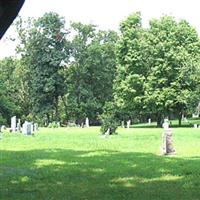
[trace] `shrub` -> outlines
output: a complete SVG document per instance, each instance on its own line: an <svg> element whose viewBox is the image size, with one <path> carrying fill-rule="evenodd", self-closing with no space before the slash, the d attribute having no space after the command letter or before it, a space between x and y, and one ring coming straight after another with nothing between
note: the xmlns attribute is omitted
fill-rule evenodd
<svg viewBox="0 0 200 200"><path fill-rule="evenodd" d="M101 115L101 119L102 123L101 130L100 130L102 134L106 134L105 133L109 128L110 130L110 134L116 134L116 130L119 124L119 122L116 116L116 109L113 103L111 102L107 102L105 105L103 110L104 110L103 114Z"/></svg>

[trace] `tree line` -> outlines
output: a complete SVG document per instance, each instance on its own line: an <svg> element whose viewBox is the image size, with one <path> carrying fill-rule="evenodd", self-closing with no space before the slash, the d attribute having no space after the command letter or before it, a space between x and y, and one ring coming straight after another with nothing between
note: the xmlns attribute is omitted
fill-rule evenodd
<svg viewBox="0 0 200 200"><path fill-rule="evenodd" d="M56 120L64 124L71 121L81 125L88 116L91 124L98 125L103 123L102 132L110 126L114 130L121 120L146 121L149 117L156 121L159 127L164 117L178 118L181 125L182 115L191 114L195 109L200 99L200 69L199 65L200 47L200 41L197 31L185 20L176 21L173 17L167 16L151 20L147 29L143 27L140 12L134 13L120 23L120 32L99 30L97 26L90 24L83 24L79 22L71 22L70 27L66 28L65 19L56 13L50 12L37 19L30 18L26 20L18 18L15 25L19 43L16 49L17 57L8 57L0 60L0 123L8 124L12 115L16 115L23 120L37 120L42 126Z"/></svg>

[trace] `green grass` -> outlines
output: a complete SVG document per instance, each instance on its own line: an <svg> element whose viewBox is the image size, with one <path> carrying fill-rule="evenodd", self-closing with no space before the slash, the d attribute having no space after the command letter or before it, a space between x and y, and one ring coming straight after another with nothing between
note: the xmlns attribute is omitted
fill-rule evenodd
<svg viewBox="0 0 200 200"><path fill-rule="evenodd" d="M5 133L0 141L0 199L5 200L95 200L182 200L200 200L200 129L184 128L180 128L174 129L174 145L177 152L176 156L160 156L160 150L162 129L155 129L141 128L126 130L118 129L118 135L107 138L102 138L99 134L99 128L61 128L57 129L42 129L33 136L25 136L18 134L13 134Z"/></svg>

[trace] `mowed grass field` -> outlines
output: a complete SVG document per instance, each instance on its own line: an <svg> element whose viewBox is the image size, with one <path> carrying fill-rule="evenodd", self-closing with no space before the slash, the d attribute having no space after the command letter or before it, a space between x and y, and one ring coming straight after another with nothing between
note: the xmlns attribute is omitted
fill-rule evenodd
<svg viewBox="0 0 200 200"><path fill-rule="evenodd" d="M162 129L150 128L152 129L144 128L118 129L118 135L111 136L108 138L102 138L99 133L100 127L93 127L89 128L62 128L54 129L42 128L33 136L25 136L21 134L17 134L3 133L3 139L0 140L0 199L3 200L170 200L200 200L200 129L188 128L173 128L174 144L177 154L174 156L161 156L160 153Z"/></svg>

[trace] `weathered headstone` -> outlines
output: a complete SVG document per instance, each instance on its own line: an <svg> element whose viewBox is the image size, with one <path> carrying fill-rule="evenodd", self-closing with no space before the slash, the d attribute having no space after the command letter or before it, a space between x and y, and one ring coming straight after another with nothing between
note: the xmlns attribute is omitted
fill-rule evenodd
<svg viewBox="0 0 200 200"><path fill-rule="evenodd" d="M57 126L58 128L61 127L60 122L57 122Z"/></svg>
<svg viewBox="0 0 200 200"><path fill-rule="evenodd" d="M199 116L199 114L192 114L192 118L198 118Z"/></svg>
<svg viewBox="0 0 200 200"><path fill-rule="evenodd" d="M23 125L22 126L22 130L23 134L28 135L32 135L32 131L31 130L32 123L25 121Z"/></svg>
<svg viewBox="0 0 200 200"><path fill-rule="evenodd" d="M85 123L85 127L88 128L89 126L89 120L90 119L86 118Z"/></svg>
<svg viewBox="0 0 200 200"><path fill-rule="evenodd" d="M18 120L17 127L17 131L21 132L21 122L19 118Z"/></svg>
<svg viewBox="0 0 200 200"><path fill-rule="evenodd" d="M196 124L194 124L194 128L198 128L198 125Z"/></svg>
<svg viewBox="0 0 200 200"><path fill-rule="evenodd" d="M37 131L38 129L38 124L36 123L34 123L34 131Z"/></svg>
<svg viewBox="0 0 200 200"><path fill-rule="evenodd" d="M12 132L16 132L16 116L13 116L11 119L11 130Z"/></svg>
<svg viewBox="0 0 200 200"><path fill-rule="evenodd" d="M35 132L34 131L34 124L35 123L31 122L31 133Z"/></svg>
<svg viewBox="0 0 200 200"><path fill-rule="evenodd" d="M165 119L164 124L163 122L163 127L164 129L162 137L163 143L162 150L162 154L165 155L175 154L175 151L173 147L172 133L172 129L170 127L169 129L169 124L168 119Z"/></svg>
<svg viewBox="0 0 200 200"><path fill-rule="evenodd" d="M131 120L128 120L127 123L127 128L129 129L130 128Z"/></svg>

